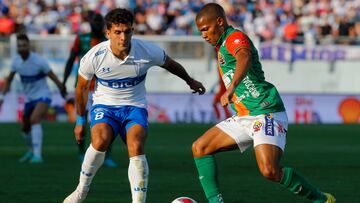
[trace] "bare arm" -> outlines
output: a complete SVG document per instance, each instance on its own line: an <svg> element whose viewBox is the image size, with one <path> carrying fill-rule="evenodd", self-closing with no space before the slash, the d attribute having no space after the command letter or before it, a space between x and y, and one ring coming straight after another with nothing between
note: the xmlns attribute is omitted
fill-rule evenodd
<svg viewBox="0 0 360 203"><path fill-rule="evenodd" d="M86 114L86 104L87 104L89 88L90 80L89 81L85 79L80 75L78 75L78 80L77 85L75 91L75 97L76 111L77 115L81 116L85 116Z"/></svg>
<svg viewBox="0 0 360 203"><path fill-rule="evenodd" d="M78 75L78 80L77 85L75 91L75 101L77 117L76 126L75 124L74 132L75 138L79 144L81 142L83 133L84 133L86 122L86 106L88 98L88 96L90 81L85 80L81 75Z"/></svg>
<svg viewBox="0 0 360 203"><path fill-rule="evenodd" d="M204 94L206 90L205 89L203 85L198 81L190 77L182 65L177 62L168 56L167 57L165 63L160 67L162 67L171 73L179 77L185 81L190 87L193 91L193 93L195 93Z"/></svg>
<svg viewBox="0 0 360 203"><path fill-rule="evenodd" d="M240 82L244 79L248 70L251 57L251 51L247 49L242 48L236 53L235 57L237 62L236 63L235 73L234 73L231 84L229 86L226 91L221 98L221 102L222 106L226 106L226 105L230 104L232 98L236 88Z"/></svg>
<svg viewBox="0 0 360 203"><path fill-rule="evenodd" d="M59 89L62 96L63 97L65 98L67 93L66 90L66 88L60 81L54 73L53 71L49 71L48 75L51 80L56 84Z"/></svg>
<svg viewBox="0 0 360 203"><path fill-rule="evenodd" d="M8 76L5 79L5 81L4 86L2 90L0 88L0 109L2 104L3 103L4 97L4 95L10 90L10 86L16 72L12 72L14 71L10 72Z"/></svg>
<svg viewBox="0 0 360 203"><path fill-rule="evenodd" d="M9 73L9 74L5 79L5 83L3 88L2 93L5 94L10 90L11 82L12 82L14 77L16 73L17 72L13 72L13 71Z"/></svg>

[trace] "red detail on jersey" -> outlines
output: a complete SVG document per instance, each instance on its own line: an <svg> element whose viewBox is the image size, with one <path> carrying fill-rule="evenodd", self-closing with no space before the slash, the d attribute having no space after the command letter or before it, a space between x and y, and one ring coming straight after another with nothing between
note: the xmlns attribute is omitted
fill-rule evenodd
<svg viewBox="0 0 360 203"><path fill-rule="evenodd" d="M74 41L74 43L72 49L73 52L78 53L80 50L80 37L77 35Z"/></svg>
<svg viewBox="0 0 360 203"><path fill-rule="evenodd" d="M241 32L234 32L230 34L226 39L225 45L228 51L234 56L235 56L236 52L241 48L246 48L251 50L250 42L245 34Z"/></svg>

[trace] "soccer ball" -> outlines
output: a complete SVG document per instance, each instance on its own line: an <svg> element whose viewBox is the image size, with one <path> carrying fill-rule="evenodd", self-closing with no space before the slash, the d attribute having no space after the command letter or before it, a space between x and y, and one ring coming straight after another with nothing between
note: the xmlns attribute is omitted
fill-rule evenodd
<svg viewBox="0 0 360 203"><path fill-rule="evenodd" d="M191 198L187 197L179 197L177 198L170 203L197 203L196 201Z"/></svg>

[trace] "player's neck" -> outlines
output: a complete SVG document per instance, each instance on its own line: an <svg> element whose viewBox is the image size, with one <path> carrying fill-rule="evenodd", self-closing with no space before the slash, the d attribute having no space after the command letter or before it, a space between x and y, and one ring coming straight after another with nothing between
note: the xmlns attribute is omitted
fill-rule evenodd
<svg viewBox="0 0 360 203"><path fill-rule="evenodd" d="M129 55L131 47L131 44L128 48L121 50L113 48L113 47L111 48L114 55L118 58L122 60L123 60Z"/></svg>
<svg viewBox="0 0 360 203"><path fill-rule="evenodd" d="M30 52L25 52L27 53L19 53L19 54L24 61L28 59L30 55Z"/></svg>

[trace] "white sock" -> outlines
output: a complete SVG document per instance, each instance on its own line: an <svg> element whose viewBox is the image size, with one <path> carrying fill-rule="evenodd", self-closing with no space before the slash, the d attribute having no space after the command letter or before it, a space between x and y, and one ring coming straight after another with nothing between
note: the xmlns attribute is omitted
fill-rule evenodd
<svg viewBox="0 0 360 203"><path fill-rule="evenodd" d="M86 192L88 191L93 178L100 167L103 164L105 156L105 152L98 151L90 144L85 154L81 169L79 181L79 186L78 184L77 190L81 191L82 192Z"/></svg>
<svg viewBox="0 0 360 203"><path fill-rule="evenodd" d="M32 153L32 139L31 132L26 133L24 132L23 131L22 135L25 141L27 148L28 146L28 151L31 151Z"/></svg>
<svg viewBox="0 0 360 203"><path fill-rule="evenodd" d="M138 155L140 156L135 156L130 158L130 161L128 171L128 176L130 184L132 196L132 203L145 203L146 199L146 196L148 181L149 170L147 160L145 155Z"/></svg>
<svg viewBox="0 0 360 203"><path fill-rule="evenodd" d="M32 141L32 145L34 156L40 157L41 159L42 155L42 141L43 135L42 128L41 124L35 124L31 126L31 133Z"/></svg>

